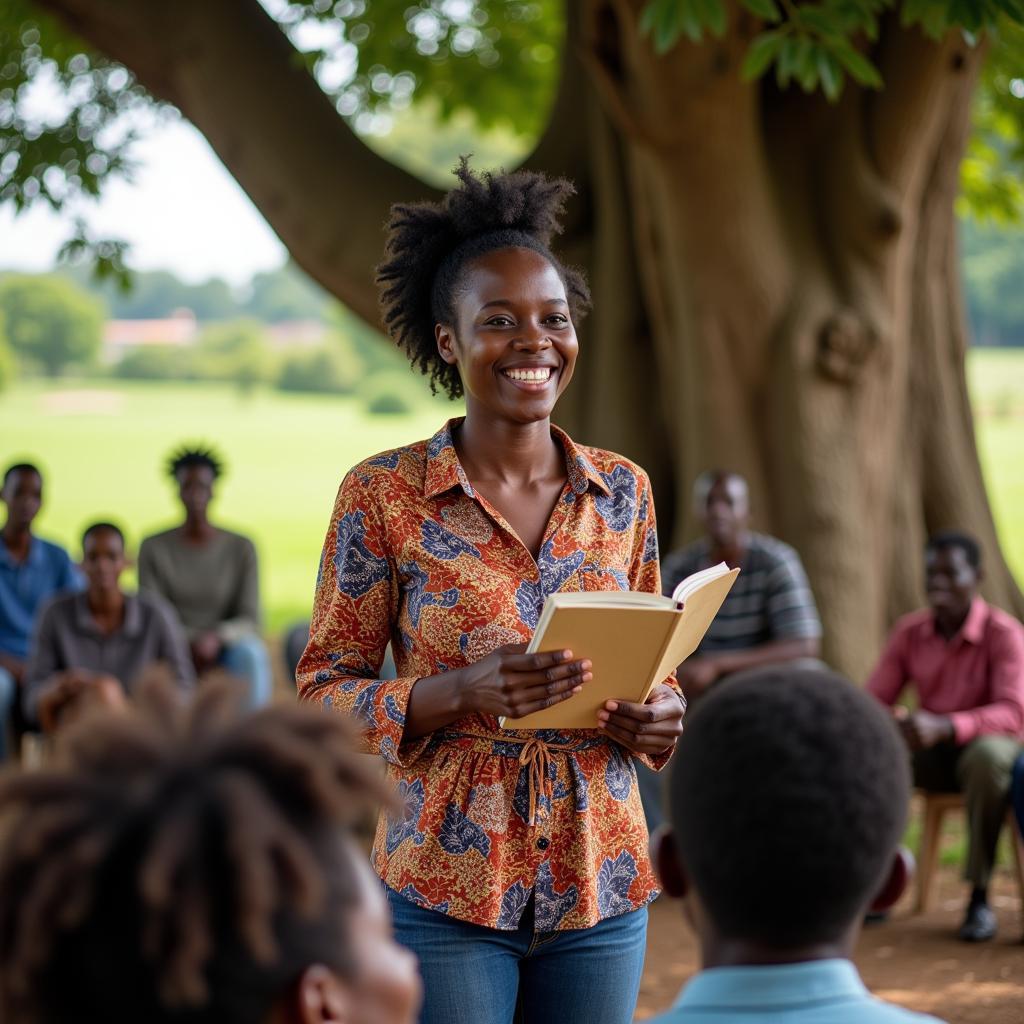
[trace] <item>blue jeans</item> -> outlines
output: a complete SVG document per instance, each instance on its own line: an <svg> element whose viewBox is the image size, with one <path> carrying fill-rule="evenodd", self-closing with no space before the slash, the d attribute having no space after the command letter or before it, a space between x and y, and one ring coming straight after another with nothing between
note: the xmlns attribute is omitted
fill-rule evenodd
<svg viewBox="0 0 1024 1024"><path fill-rule="evenodd" d="M419 1024L577 1024L631 1024L638 995L646 944L647 908L603 920L591 928L542 933L534 931L532 900L516 931L505 931L467 923L436 911L423 909L387 887L397 940L418 955L425 994Z"/></svg>
<svg viewBox="0 0 1024 1024"><path fill-rule="evenodd" d="M1011 805L1015 815L1020 834L1024 838L1024 753L1017 758L1013 768L1010 795Z"/></svg>
<svg viewBox="0 0 1024 1024"><path fill-rule="evenodd" d="M269 703L272 692L272 672L267 650L261 639L255 636L247 636L223 647L219 663L225 670L245 683L247 692L247 705L251 710Z"/></svg>
<svg viewBox="0 0 1024 1024"><path fill-rule="evenodd" d="M13 715L15 703L18 697L18 687L12 674L0 666L0 764L6 761L9 754L8 747L13 727Z"/></svg>

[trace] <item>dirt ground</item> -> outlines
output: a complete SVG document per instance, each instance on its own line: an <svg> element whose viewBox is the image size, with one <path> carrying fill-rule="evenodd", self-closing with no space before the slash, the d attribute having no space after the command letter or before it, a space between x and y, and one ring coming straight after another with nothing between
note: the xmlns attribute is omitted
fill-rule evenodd
<svg viewBox="0 0 1024 1024"><path fill-rule="evenodd" d="M1024 1024L1024 919L1017 887L1008 871L998 871L992 897L1001 928L994 942L975 946L959 943L953 935L961 920L965 890L955 868L944 868L937 878L933 911L915 917L909 893L898 905L890 921L863 930L855 959L867 986L874 994L910 1009L931 1013L952 1024ZM662 897L651 907L646 964L637 1011L637 1020L644 1020L669 1007L683 984L697 969L697 948L692 935L684 923L679 904Z"/></svg>

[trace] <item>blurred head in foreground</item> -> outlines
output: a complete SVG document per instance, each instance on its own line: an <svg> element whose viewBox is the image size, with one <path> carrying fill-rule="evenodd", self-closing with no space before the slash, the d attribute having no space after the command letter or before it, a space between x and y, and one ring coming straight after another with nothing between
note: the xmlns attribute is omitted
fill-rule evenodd
<svg viewBox="0 0 1024 1024"><path fill-rule="evenodd" d="M0 784L0 1018L13 1024L46 1024L68 1021L237 1024L356 1022L360 1024L412 1024L419 1005L419 984L412 955L395 945L382 892L348 833L352 821L387 798L381 782L355 747L341 717L305 707L280 706L240 718L234 691L212 684L187 708L164 686L148 686L124 716L85 716L63 735L53 765L37 772L7 775Z"/></svg>
<svg viewBox="0 0 1024 1024"><path fill-rule="evenodd" d="M766 669L724 683L698 705L680 742L671 773L670 829L653 838L655 860L667 893L686 897L686 913L701 940L705 967L729 963L780 963L849 955L865 911L886 909L900 896L908 879L908 864L899 846L908 811L910 782L906 751L894 724L877 702L841 677L829 671Z"/></svg>

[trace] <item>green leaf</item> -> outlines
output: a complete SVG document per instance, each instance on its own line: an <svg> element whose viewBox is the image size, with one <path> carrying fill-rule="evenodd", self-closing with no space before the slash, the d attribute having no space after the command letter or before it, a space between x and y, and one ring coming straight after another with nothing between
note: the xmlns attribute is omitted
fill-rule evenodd
<svg viewBox="0 0 1024 1024"><path fill-rule="evenodd" d="M712 34L717 38L721 38L725 33L727 26L727 14L722 0L706 0L706 22Z"/></svg>
<svg viewBox="0 0 1024 1024"><path fill-rule="evenodd" d="M752 13L768 22L774 23L780 21L782 16L780 11L774 0L742 0L743 6Z"/></svg>
<svg viewBox="0 0 1024 1024"><path fill-rule="evenodd" d="M775 31L761 34L753 40L748 50L741 67L741 75L744 80L751 81L760 77L778 56L786 36L783 32Z"/></svg>
<svg viewBox="0 0 1024 1024"><path fill-rule="evenodd" d="M776 67L776 81L780 88L785 88L796 72L797 64L797 40L788 35L784 40L780 50Z"/></svg>
<svg viewBox="0 0 1024 1024"><path fill-rule="evenodd" d="M842 38L846 36L847 27L841 14L838 9L812 6L807 6L799 8L799 20L807 27L812 29L818 34L827 38Z"/></svg>
<svg viewBox="0 0 1024 1024"><path fill-rule="evenodd" d="M817 49L809 37L799 37L796 43L794 59L794 75L804 91L810 93L815 89L818 83L818 73L815 55Z"/></svg>
<svg viewBox="0 0 1024 1024"><path fill-rule="evenodd" d="M868 59L844 41L832 41L829 47L832 54L856 82L866 87L878 89L882 88L883 81L878 71Z"/></svg>
<svg viewBox="0 0 1024 1024"><path fill-rule="evenodd" d="M842 71L838 66L832 56L825 49L820 48L816 49L816 58L818 74L825 95L830 102L836 102L841 94L844 76Z"/></svg>

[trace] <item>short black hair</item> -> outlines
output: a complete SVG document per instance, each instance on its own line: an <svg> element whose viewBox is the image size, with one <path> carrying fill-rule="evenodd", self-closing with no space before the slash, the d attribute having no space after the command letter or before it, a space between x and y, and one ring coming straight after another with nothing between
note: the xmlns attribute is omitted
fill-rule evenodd
<svg viewBox="0 0 1024 1024"><path fill-rule="evenodd" d="M578 322L590 307L590 294L581 272L561 263L548 248L551 238L561 230L560 220L566 200L575 190L565 179L551 179L533 171L475 175L464 156L454 172L460 183L439 203L396 204L391 208L384 260L377 269L382 319L389 336L408 354L413 366L429 377L432 391L442 390L453 400L463 395L458 369L442 359L436 348L434 324L454 325L456 302L463 270L468 262L493 251L509 248L527 248L545 257L559 274L564 284L571 317Z"/></svg>
<svg viewBox="0 0 1024 1024"><path fill-rule="evenodd" d="M5 1020L49 1024L75 1019L121 1024L244 1024L264 1020L306 967L321 962L349 979L359 967L349 921L363 899L349 827L368 810L392 799L375 771L356 750L357 733L342 717L309 707L277 705L244 716L235 691L211 681L190 705L177 700L173 686L143 686L125 715L86 714L57 739L56 758L39 771L8 774L0 781L0 812L7 827L0 835L0 1016Z"/></svg>
<svg viewBox="0 0 1024 1024"><path fill-rule="evenodd" d="M867 694L831 670L768 668L722 682L699 702L680 741L672 769L670 813L680 858L709 916L723 937L758 942L782 950L839 939L882 887L908 816L910 777L906 749L889 714Z"/></svg>
<svg viewBox="0 0 1024 1024"><path fill-rule="evenodd" d="M205 467L210 469L215 479L219 477L224 471L224 461L212 446L201 444L193 446L184 446L171 453L167 461L167 465L170 476L176 479L179 472L183 469L195 467Z"/></svg>
<svg viewBox="0 0 1024 1024"><path fill-rule="evenodd" d="M977 539L966 532L955 530L947 530L937 532L930 536L926 545L926 552L946 550L952 548L958 548L962 550L969 565L976 570L981 568L982 559L981 546Z"/></svg>
<svg viewBox="0 0 1024 1024"><path fill-rule="evenodd" d="M123 532L120 527L111 522L105 521L98 521L87 526L83 532L81 542L83 549L89 537L93 534L102 531L108 531L113 533L120 539L123 549L125 546L125 537Z"/></svg>
<svg viewBox="0 0 1024 1024"><path fill-rule="evenodd" d="M3 477L3 487L5 488L10 478L16 474L26 472L35 474L42 480L43 478L42 473L36 465L26 462L10 465L5 471Z"/></svg>

